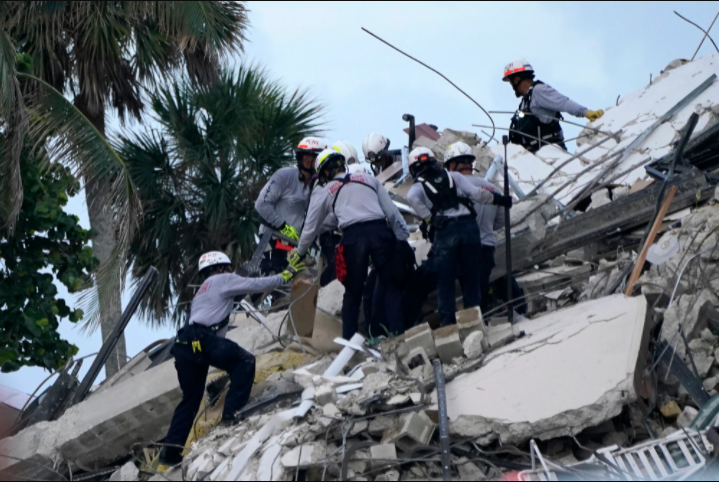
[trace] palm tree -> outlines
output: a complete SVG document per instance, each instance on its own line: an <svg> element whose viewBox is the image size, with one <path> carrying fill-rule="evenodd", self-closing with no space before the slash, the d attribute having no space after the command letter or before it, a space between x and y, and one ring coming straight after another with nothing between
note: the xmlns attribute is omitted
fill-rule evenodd
<svg viewBox="0 0 719 482"><path fill-rule="evenodd" d="M139 193L145 214L132 246L129 261L134 279L141 279L149 267L154 265L160 272L159 280L142 306L146 316L158 324L172 319L178 324L193 294L192 285L200 284L197 263L201 254L209 250L223 250L238 264L252 255L259 221L254 208L254 202L262 187L276 169L294 163L292 151L302 137L317 133L322 107L303 91L288 92L277 83L270 80L264 70L251 66L222 74L219 82L209 86L198 86L188 80L176 82L152 95L152 108L160 128L124 139L120 151Z"/></svg>
<svg viewBox="0 0 719 482"><path fill-rule="evenodd" d="M101 262L96 278L100 310L87 320L91 329L100 326L104 340L110 333L121 314L120 298L124 277L126 256L139 216L134 190L126 168L106 136L106 117L113 111L123 123L128 117L140 120L144 107L142 91L179 71L184 71L192 83L205 85L217 81L220 59L241 49L247 24L247 12L243 3L222 1L158 2L0 2L0 49L1 113L10 127L8 148L0 154L0 174L3 178L0 202L6 229L11 229L21 206L22 193L19 170L19 153L34 111L49 117L45 123L33 119L32 125L52 139L47 148L50 161L73 163L84 180L95 255ZM127 359L123 337L106 365L107 377L117 372ZM13 65L16 51L30 56L31 72L15 73ZM32 86L30 91L21 91L19 79L24 77ZM61 92L73 100L70 104L57 96ZM64 116L75 121L67 124L57 121ZM94 144L97 149L85 150L86 144Z"/></svg>

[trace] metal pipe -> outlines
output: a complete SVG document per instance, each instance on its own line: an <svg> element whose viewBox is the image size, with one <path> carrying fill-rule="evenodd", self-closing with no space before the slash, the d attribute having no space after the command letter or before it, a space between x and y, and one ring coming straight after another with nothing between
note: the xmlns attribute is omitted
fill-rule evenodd
<svg viewBox="0 0 719 482"><path fill-rule="evenodd" d="M498 171L503 169L503 157L500 155L496 155L494 159L487 172L485 178L488 182L492 182ZM528 196L523 193L523 191L516 181L510 176L508 176L510 186L520 200Z"/></svg>
<svg viewBox="0 0 719 482"><path fill-rule="evenodd" d="M447 403L444 374L443 373L440 360L435 359L433 362L434 373L437 393L440 440L440 442L443 476L443 481L451 481L451 465L450 448L448 428L448 420Z"/></svg>
<svg viewBox="0 0 719 482"><path fill-rule="evenodd" d="M99 353L85 377L78 388L71 406L81 402L86 397L98 375L124 331L145 295L152 286L159 274L156 268L150 267L132 297L128 305L117 322L112 332L103 345Z"/></svg>

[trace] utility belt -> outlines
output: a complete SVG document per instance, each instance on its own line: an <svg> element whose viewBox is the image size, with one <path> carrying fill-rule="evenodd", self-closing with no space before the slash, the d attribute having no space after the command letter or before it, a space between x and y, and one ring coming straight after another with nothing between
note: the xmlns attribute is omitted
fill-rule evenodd
<svg viewBox="0 0 719 482"><path fill-rule="evenodd" d="M431 222L432 226L436 229L441 229L449 225L454 224L460 222L468 222L466 221L476 222L476 218L470 214L466 215L452 217L448 216L437 216L433 217Z"/></svg>
<svg viewBox="0 0 719 482"><path fill-rule="evenodd" d="M188 345L192 346L193 353L202 352L201 340L210 335L214 335L229 325L229 316L219 323L209 326L194 323L182 328L178 331L175 343L181 345Z"/></svg>

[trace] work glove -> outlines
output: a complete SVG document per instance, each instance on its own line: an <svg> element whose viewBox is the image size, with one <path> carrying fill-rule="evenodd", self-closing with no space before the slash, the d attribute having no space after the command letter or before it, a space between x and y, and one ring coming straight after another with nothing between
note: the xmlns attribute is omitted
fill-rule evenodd
<svg viewBox="0 0 719 482"><path fill-rule="evenodd" d="M294 240L294 241L298 241L300 240L300 236L296 229L290 225L286 223L285 222L283 226L279 231L280 233L288 238Z"/></svg>
<svg viewBox="0 0 719 482"><path fill-rule="evenodd" d="M492 204L495 205L507 208L507 209L511 209L513 205L513 200L511 196L506 196L498 194L499 193L492 192L494 199Z"/></svg>
<svg viewBox="0 0 719 482"><path fill-rule="evenodd" d="M284 279L286 283L293 279L297 274L307 269L300 259L299 255L295 254L295 256L289 262L287 269L280 274Z"/></svg>
<svg viewBox="0 0 719 482"><path fill-rule="evenodd" d="M430 222L431 218L422 221L419 227L420 230L422 234L423 239L428 240L429 240Z"/></svg>
<svg viewBox="0 0 719 482"><path fill-rule="evenodd" d="M303 263L307 267L311 267L315 265L315 260L311 255L307 254L303 257L298 254L297 248L293 248L288 254L287 258L289 263L298 262Z"/></svg>
<svg viewBox="0 0 719 482"><path fill-rule="evenodd" d="M600 110L593 111L595 110L588 110L585 115L585 116L590 122L594 122L600 118L604 115L604 111L600 109Z"/></svg>

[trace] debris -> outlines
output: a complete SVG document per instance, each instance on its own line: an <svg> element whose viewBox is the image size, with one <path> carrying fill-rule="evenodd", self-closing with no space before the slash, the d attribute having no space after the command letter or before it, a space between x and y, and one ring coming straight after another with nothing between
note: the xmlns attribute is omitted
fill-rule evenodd
<svg viewBox="0 0 719 482"><path fill-rule="evenodd" d="M662 406L660 410L663 416L668 419L674 420L681 415L682 412L681 409L675 400L671 400Z"/></svg>
<svg viewBox="0 0 719 482"><path fill-rule="evenodd" d="M696 417L699 413L699 411L692 407L688 406L682 411L677 420L677 423L680 428L687 429L691 427L692 423Z"/></svg>
<svg viewBox="0 0 719 482"><path fill-rule="evenodd" d="M396 446L392 443L383 443L381 444L372 446L370 449L371 461L372 468L381 468L392 464L392 461L397 460Z"/></svg>
<svg viewBox="0 0 719 482"><path fill-rule="evenodd" d="M434 333L436 348L440 358L443 364L451 364L455 358L462 358L464 354L458 326L455 324L437 329Z"/></svg>
<svg viewBox="0 0 719 482"><path fill-rule="evenodd" d="M422 348L430 360L437 357L438 354L433 334L429 325L425 323L412 328L405 333L405 341L411 353L411 351L417 348Z"/></svg>
<svg viewBox="0 0 719 482"><path fill-rule="evenodd" d="M337 402L338 398L337 391L332 385L322 385L315 390L314 396L315 400L318 405L323 406Z"/></svg>
<svg viewBox="0 0 719 482"><path fill-rule="evenodd" d="M316 464L328 455L328 448L322 441L300 445L294 448L288 453L281 457L281 464L286 468L296 468L305 469Z"/></svg>
<svg viewBox="0 0 719 482"><path fill-rule="evenodd" d="M424 412L410 413L402 416L397 424L385 433L382 439L382 444L394 444L402 450L406 452L411 452L418 446L427 445L432 437L436 428L436 426Z"/></svg>
<svg viewBox="0 0 719 482"><path fill-rule="evenodd" d="M480 357L483 353L483 348L484 334L480 331L471 333L465 340L463 345L463 349L465 354L467 358L471 359L475 359Z"/></svg>
<svg viewBox="0 0 719 482"><path fill-rule="evenodd" d="M112 475L109 480L117 482L126 482L135 481L139 480L139 471L134 462L128 462Z"/></svg>

